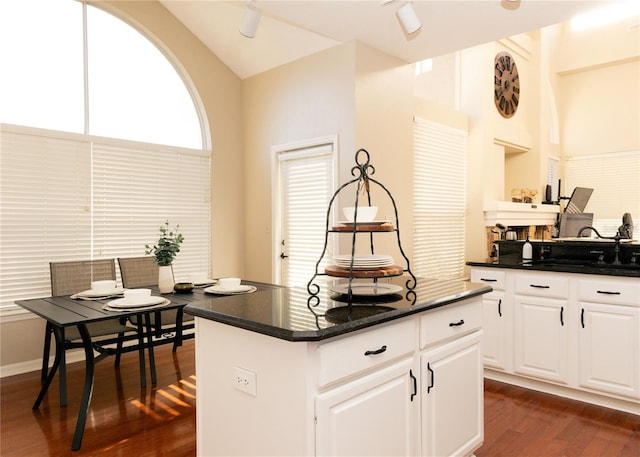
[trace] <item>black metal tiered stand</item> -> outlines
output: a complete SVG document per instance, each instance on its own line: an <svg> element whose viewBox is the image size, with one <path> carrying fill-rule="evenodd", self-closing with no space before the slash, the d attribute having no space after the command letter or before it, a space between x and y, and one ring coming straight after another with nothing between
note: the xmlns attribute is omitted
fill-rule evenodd
<svg viewBox="0 0 640 457"><path fill-rule="evenodd" d="M371 278L375 284L380 277L400 276L406 273L410 276L405 283L406 290L405 299L415 303L415 289L417 282L415 275L410 271L410 263L401 245L398 214L396 203L389 190L381 183L372 177L375 172L375 168L370 162L370 153L364 149L359 149L355 154L355 165L351 170L351 175L355 177L341 186L333 195L329 203L326 216L325 239L322 253L316 263L314 274L306 286L309 294L308 307L314 314L318 316L314 309L320 302L319 296L321 288L315 281L318 276L331 276L348 278L347 294L337 294L332 297L338 301L346 303L346 306L328 309L325 316L327 320L344 322L356 318L379 313L392 309L388 307L374 304L380 301L369 297L358 297L353 295L352 286L354 278ZM399 250L406 263L406 267L398 267L395 273L386 272L380 275L373 273L360 274L354 267L356 236L369 233L370 239L370 253L375 255L374 244L374 234L378 232L395 232ZM366 197L366 204L371 206L371 199L370 190L372 185L376 185L384 191L393 205L395 220L395 224L370 225L358 224L358 210L361 195ZM330 233L352 233L350 267L339 274L335 274L318 271L327 249L328 240ZM348 187L355 186L355 198L353 223L346 226L336 227L330 227L330 218L332 209L337 196ZM381 301L397 301L403 297L396 295Z"/></svg>

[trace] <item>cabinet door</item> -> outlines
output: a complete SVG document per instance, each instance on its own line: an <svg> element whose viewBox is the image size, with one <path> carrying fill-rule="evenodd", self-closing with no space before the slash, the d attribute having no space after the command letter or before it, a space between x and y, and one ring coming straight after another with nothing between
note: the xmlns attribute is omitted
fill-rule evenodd
<svg viewBox="0 0 640 457"><path fill-rule="evenodd" d="M316 399L316 456L344 456L348 455L373 456L402 456L415 455L418 417L416 389L416 373L414 357L375 372L318 395Z"/></svg>
<svg viewBox="0 0 640 457"><path fill-rule="evenodd" d="M514 318L515 326L514 333L515 337L514 346L514 372L560 383L567 383L568 355L567 340L568 336L567 313L567 300L562 300L531 296L515 295L514 300Z"/></svg>
<svg viewBox="0 0 640 457"><path fill-rule="evenodd" d="M421 357L422 432L422 446L421 455L426 456L462 456L469 455L483 443L483 378L481 342L481 330L459 339L424 352Z"/></svg>
<svg viewBox="0 0 640 457"><path fill-rule="evenodd" d="M636 398L640 398L640 309L631 307L605 304L579 303L581 321L579 332L579 382L581 386L612 393Z"/></svg>
<svg viewBox="0 0 640 457"><path fill-rule="evenodd" d="M510 320L511 313L505 302L505 294L502 292L492 292L482 296L483 314L483 357L484 365L489 367L506 370L507 332L507 324Z"/></svg>

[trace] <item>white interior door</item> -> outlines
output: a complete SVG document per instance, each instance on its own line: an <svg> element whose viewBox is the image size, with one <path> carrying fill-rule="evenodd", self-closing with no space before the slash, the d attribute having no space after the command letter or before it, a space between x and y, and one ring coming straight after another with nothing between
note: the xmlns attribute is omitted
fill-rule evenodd
<svg viewBox="0 0 640 457"><path fill-rule="evenodd" d="M275 260L274 274L276 283L288 286L306 286L314 274L316 265L322 254L325 242L327 210L335 188L335 160L334 153L336 146L335 140L324 139L310 142L304 146L296 145L282 147L280 151L276 151L279 181L277 212L274 246ZM329 237L326 251L318 271L323 273L326 260L333 256L333 240ZM332 210L330 226L334 217Z"/></svg>

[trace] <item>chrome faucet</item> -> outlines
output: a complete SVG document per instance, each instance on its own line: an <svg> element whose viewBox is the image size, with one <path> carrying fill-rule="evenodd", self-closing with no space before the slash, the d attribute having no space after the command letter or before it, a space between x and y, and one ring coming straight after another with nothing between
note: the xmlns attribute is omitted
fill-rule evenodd
<svg viewBox="0 0 640 457"><path fill-rule="evenodd" d="M615 241L615 249L614 247L615 256L613 264L616 265L620 265L621 263L619 259L620 247L620 241L621 239L620 234L618 231L614 237L606 237L601 235L594 227L588 226L584 226L577 232L577 237L581 237L583 231L588 230L593 230L596 234L598 238L605 239L610 239Z"/></svg>

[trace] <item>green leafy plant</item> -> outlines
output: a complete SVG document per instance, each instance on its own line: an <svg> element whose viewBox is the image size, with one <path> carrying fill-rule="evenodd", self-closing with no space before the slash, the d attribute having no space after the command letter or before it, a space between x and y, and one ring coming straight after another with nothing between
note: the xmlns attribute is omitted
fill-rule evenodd
<svg viewBox="0 0 640 457"><path fill-rule="evenodd" d="M170 266L180 249L180 245L183 243L184 239L183 235L179 231L179 225L177 225L172 229L168 221L166 221L159 229L160 233L160 237L157 243L153 246L145 245L145 255L154 255L159 266Z"/></svg>

